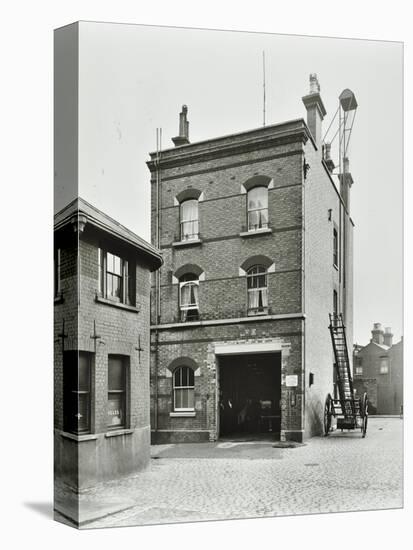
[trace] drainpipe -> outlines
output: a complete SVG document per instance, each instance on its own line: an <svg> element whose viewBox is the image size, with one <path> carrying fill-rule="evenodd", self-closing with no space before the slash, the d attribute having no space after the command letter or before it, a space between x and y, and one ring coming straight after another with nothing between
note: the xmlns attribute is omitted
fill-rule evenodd
<svg viewBox="0 0 413 550"><path fill-rule="evenodd" d="M158 426L158 381L159 359L159 332L158 327L160 320L160 272L161 266L155 273L155 322L156 326L155 333L155 361L154 384L154 431L157 432ZM161 181L160 166L160 162L162 142L162 128L157 128L156 133L156 140L157 144L156 157L156 211L155 238L156 247L160 250L160 187Z"/></svg>

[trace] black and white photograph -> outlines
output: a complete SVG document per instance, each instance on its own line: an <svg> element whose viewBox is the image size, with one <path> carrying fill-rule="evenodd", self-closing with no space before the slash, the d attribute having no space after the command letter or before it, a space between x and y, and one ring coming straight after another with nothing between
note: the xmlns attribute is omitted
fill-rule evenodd
<svg viewBox="0 0 413 550"><path fill-rule="evenodd" d="M1 547L8 548L82 549L148 548L152 550L285 548L306 550L409 547L412 505L410 415L411 203L411 29L408 5L399 0L390 3L316 0L285 3L262 0L156 1L114 0L17 0L2 5L2 131L0 135L2 155L2 360Z"/></svg>
<svg viewBox="0 0 413 550"><path fill-rule="evenodd" d="M55 30L55 57L54 380L55 519L83 528L111 527L401 508L403 503L402 107L403 47L401 43L79 21Z"/></svg>

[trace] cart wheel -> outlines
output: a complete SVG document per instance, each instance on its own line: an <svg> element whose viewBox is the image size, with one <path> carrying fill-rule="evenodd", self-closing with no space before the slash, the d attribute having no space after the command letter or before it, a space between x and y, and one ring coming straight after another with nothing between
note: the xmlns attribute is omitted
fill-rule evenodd
<svg viewBox="0 0 413 550"><path fill-rule="evenodd" d="M332 398L330 394L328 394L326 398L325 404L324 407L324 435L328 437L331 426L332 406Z"/></svg>
<svg viewBox="0 0 413 550"><path fill-rule="evenodd" d="M362 405L361 409L362 413L362 425L361 429L363 439L366 435L368 419L368 402L367 393L364 393L362 400Z"/></svg>

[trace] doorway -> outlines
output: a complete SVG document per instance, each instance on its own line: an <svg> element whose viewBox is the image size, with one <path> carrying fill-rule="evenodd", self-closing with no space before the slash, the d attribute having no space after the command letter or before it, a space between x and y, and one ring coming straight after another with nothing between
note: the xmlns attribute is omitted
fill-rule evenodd
<svg viewBox="0 0 413 550"><path fill-rule="evenodd" d="M219 438L257 438L265 435L275 439L279 438L281 419L280 401L281 397L281 353L263 353L259 354L251 354L220 356L219 361Z"/></svg>

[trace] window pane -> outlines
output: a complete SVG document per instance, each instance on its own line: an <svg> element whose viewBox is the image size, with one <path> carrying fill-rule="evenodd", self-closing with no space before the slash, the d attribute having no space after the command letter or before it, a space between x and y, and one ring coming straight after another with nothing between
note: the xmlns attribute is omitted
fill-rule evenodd
<svg viewBox="0 0 413 550"><path fill-rule="evenodd" d="M268 211L267 209L263 209L259 211L260 216L259 219L259 223L260 227L266 227L268 224Z"/></svg>
<svg viewBox="0 0 413 550"><path fill-rule="evenodd" d="M258 211L254 210L255 211L249 212L248 219L249 224L248 222L249 229L257 228L259 225L259 216Z"/></svg>
<svg viewBox="0 0 413 550"><path fill-rule="evenodd" d="M112 254L108 252L107 255L107 271L112 272L113 272L114 264L114 258Z"/></svg>
<svg viewBox="0 0 413 550"><path fill-rule="evenodd" d="M109 274L107 276L107 296L112 296L113 294L113 286L112 284L113 276Z"/></svg>
<svg viewBox="0 0 413 550"><path fill-rule="evenodd" d="M190 200L183 202L181 205L181 221L191 221L198 220L198 201L196 200Z"/></svg>
<svg viewBox="0 0 413 550"><path fill-rule="evenodd" d="M258 292L257 290L250 290L248 293L248 301L249 299L248 308L250 309L254 309L258 308L259 299Z"/></svg>
<svg viewBox="0 0 413 550"><path fill-rule="evenodd" d="M64 387L63 406L63 430L73 433L84 433L90 431L90 362L91 354L84 352L68 351L64 353L63 374L64 378L63 383Z"/></svg>
<svg viewBox="0 0 413 550"><path fill-rule="evenodd" d="M123 362L121 357L110 357L108 364L108 387L109 391L118 390L125 390L124 385L125 379L124 375L125 371Z"/></svg>
<svg viewBox="0 0 413 550"><path fill-rule="evenodd" d="M189 282L181 286L180 305L185 308L192 307L198 307L198 284Z"/></svg>
<svg viewBox="0 0 413 550"><path fill-rule="evenodd" d="M180 390L179 389L175 390L175 405L174 403L175 409L183 408L182 391L184 390Z"/></svg>
<svg viewBox="0 0 413 550"><path fill-rule="evenodd" d="M112 292L114 297L121 298L121 278L117 277L118 276L113 276L112 281Z"/></svg>
<svg viewBox="0 0 413 550"><path fill-rule="evenodd" d="M198 237L199 228L198 227L198 200L186 200L181 205L180 212L181 234L181 239L183 240L190 239Z"/></svg>
<svg viewBox="0 0 413 550"><path fill-rule="evenodd" d="M188 386L194 386L194 373L193 369L188 367Z"/></svg>
<svg viewBox="0 0 413 550"><path fill-rule="evenodd" d="M108 400L108 423L107 421L109 427L121 426L125 424L124 417L125 419L124 402L124 394L113 394L109 393Z"/></svg>
<svg viewBox="0 0 413 550"><path fill-rule="evenodd" d="M114 273L120 276L122 275L121 268L121 260L118 256L114 256Z"/></svg>
<svg viewBox="0 0 413 550"><path fill-rule="evenodd" d="M182 392L182 407L184 408L188 408L188 389L183 389Z"/></svg>
<svg viewBox="0 0 413 550"><path fill-rule="evenodd" d="M187 392L187 398L188 408L194 409L194 389L188 389Z"/></svg>
<svg viewBox="0 0 413 550"><path fill-rule="evenodd" d="M194 408L194 390L190 388L186 388L181 390L182 394L181 398L182 408Z"/></svg>
<svg viewBox="0 0 413 550"><path fill-rule="evenodd" d="M89 391L90 385L90 375L89 358L87 354L83 353L79 353L78 374L78 391Z"/></svg>
<svg viewBox="0 0 413 550"><path fill-rule="evenodd" d="M194 409L194 389L190 388L186 388L182 389L175 389L175 396L174 409Z"/></svg>
<svg viewBox="0 0 413 550"><path fill-rule="evenodd" d="M248 192L248 207L251 211L251 209L260 209L268 207L268 191L267 187L256 187Z"/></svg>
<svg viewBox="0 0 413 550"><path fill-rule="evenodd" d="M89 393L85 394L77 394L77 412L75 415L77 422L77 431L80 432L89 431L89 410L90 398Z"/></svg>
<svg viewBox="0 0 413 550"><path fill-rule="evenodd" d="M174 375L174 387L176 388L183 387L194 386L194 372L192 368L186 366L180 367L175 370Z"/></svg>

